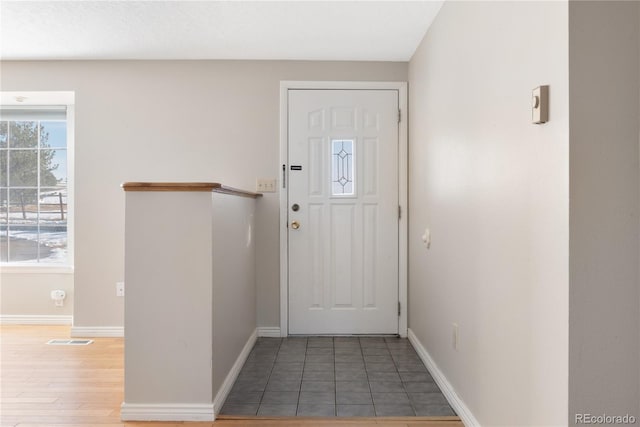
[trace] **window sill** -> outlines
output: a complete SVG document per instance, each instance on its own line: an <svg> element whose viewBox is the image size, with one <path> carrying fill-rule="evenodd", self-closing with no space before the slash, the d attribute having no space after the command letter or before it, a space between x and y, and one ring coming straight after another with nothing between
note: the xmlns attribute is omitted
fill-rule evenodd
<svg viewBox="0 0 640 427"><path fill-rule="evenodd" d="M34 265L26 264L11 263L7 264L0 264L0 274L74 274L74 266L43 264L45 265Z"/></svg>

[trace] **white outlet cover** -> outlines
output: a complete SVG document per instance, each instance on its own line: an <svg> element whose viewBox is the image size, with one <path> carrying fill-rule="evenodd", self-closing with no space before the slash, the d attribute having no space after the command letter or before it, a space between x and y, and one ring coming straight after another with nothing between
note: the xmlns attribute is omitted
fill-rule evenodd
<svg viewBox="0 0 640 427"><path fill-rule="evenodd" d="M116 285L116 296L124 296L125 294L124 282L117 282Z"/></svg>
<svg viewBox="0 0 640 427"><path fill-rule="evenodd" d="M66 296L66 294L64 290L52 290L50 296L51 294L51 299L56 300L63 300Z"/></svg>

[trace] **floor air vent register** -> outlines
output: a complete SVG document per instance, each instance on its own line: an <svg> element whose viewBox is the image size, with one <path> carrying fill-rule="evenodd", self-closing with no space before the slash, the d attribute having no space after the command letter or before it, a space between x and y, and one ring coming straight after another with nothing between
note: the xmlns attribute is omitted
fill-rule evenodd
<svg viewBox="0 0 640 427"><path fill-rule="evenodd" d="M81 340L61 339L53 339L47 342L48 345L70 345L74 346L83 345L88 345L94 342L91 340L85 339Z"/></svg>

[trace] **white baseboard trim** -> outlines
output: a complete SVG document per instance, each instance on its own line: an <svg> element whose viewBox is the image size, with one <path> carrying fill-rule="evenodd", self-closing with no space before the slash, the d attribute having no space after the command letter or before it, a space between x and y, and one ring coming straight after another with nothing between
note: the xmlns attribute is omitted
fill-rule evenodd
<svg viewBox="0 0 640 427"><path fill-rule="evenodd" d="M255 343L258 335L258 329L255 329L250 336L223 383L216 395L213 403L209 404L131 404L123 402L121 406L121 421L215 421L215 416L220 410Z"/></svg>
<svg viewBox="0 0 640 427"><path fill-rule="evenodd" d="M258 327L257 329L258 333L258 337L273 337L277 338L281 337L280 332L281 334L280 327Z"/></svg>
<svg viewBox="0 0 640 427"><path fill-rule="evenodd" d="M259 333L259 328L256 328L252 334L249 337L246 343L220 388L215 397L213 402L214 414L218 414L220 411L229 393L241 370L255 343Z"/></svg>
<svg viewBox="0 0 640 427"><path fill-rule="evenodd" d="M73 315L0 315L0 324L7 325L71 325L73 320Z"/></svg>
<svg viewBox="0 0 640 427"><path fill-rule="evenodd" d="M70 334L72 338L81 337L85 338L106 337L124 337L124 327L119 326L103 327L95 327L73 326Z"/></svg>
<svg viewBox="0 0 640 427"><path fill-rule="evenodd" d="M425 348L410 328L408 330L408 338L411 343L437 384L440 388L450 404L456 412L466 427L479 427L480 424L466 405L457 394L452 386L437 366Z"/></svg>
<svg viewBox="0 0 640 427"><path fill-rule="evenodd" d="M129 404L125 402L121 404L121 421L207 421L212 422L214 418L213 404Z"/></svg>

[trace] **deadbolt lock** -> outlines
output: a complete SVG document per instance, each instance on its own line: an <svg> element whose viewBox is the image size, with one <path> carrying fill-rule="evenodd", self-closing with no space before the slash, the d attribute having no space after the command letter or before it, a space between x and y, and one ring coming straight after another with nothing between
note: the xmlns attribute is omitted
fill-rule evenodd
<svg viewBox="0 0 640 427"><path fill-rule="evenodd" d="M300 208L298 204L296 203L297 204L293 204L291 208L294 212L297 212Z"/></svg>
<svg viewBox="0 0 640 427"><path fill-rule="evenodd" d="M299 229L300 227L300 223L297 221L292 221L291 224L291 228L295 230Z"/></svg>

